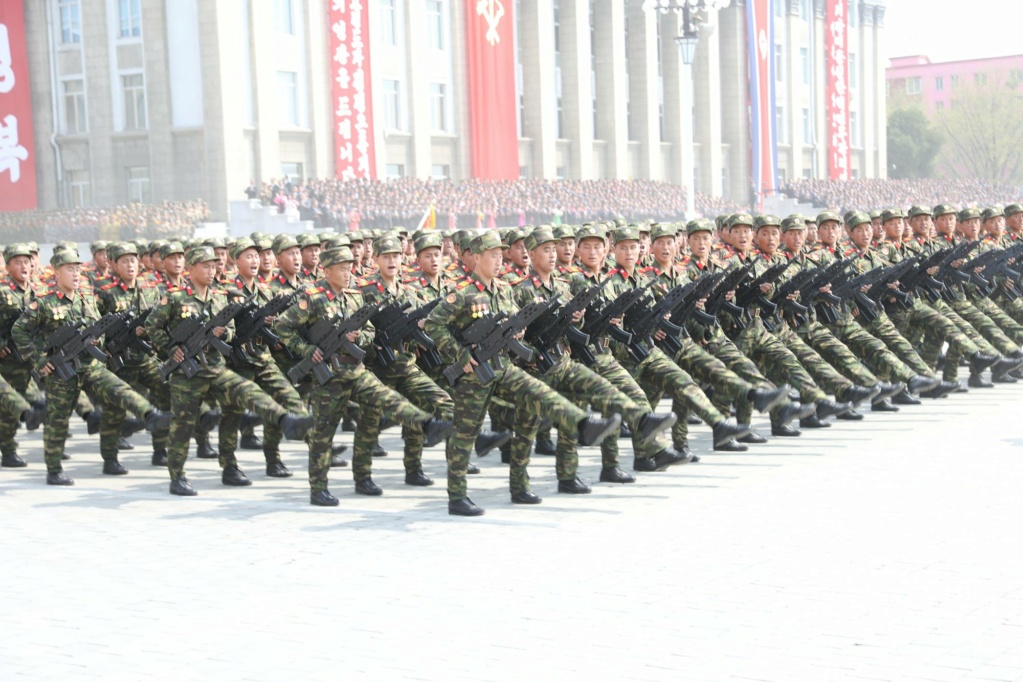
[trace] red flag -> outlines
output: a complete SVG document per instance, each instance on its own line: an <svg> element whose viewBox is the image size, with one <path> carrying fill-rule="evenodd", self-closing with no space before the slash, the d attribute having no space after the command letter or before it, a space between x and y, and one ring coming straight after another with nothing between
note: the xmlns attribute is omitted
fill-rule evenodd
<svg viewBox="0 0 1023 682"><path fill-rule="evenodd" d="M37 208L36 168L31 99L29 83L23 5L20 0L0 3L0 211L11 211Z"/></svg>

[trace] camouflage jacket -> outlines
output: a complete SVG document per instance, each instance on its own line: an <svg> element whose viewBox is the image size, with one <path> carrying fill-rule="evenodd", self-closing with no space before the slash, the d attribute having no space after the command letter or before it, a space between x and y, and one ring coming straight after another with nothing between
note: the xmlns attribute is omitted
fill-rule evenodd
<svg viewBox="0 0 1023 682"><path fill-rule="evenodd" d="M388 288L380 275L376 274L359 282L358 287L366 303L377 303L388 304L395 301L401 304L410 304L409 310L423 306L424 301L420 297L416 290L400 281L396 281L393 288ZM403 348L394 348L396 358L394 362L386 368L388 373L402 373L417 362L412 344L405 343ZM377 361L375 347L371 344L367 349L366 364L376 369L383 369Z"/></svg>
<svg viewBox="0 0 1023 682"><path fill-rule="evenodd" d="M146 329L153 346L164 355L171 356L176 345L172 340L171 333L182 320L197 315L205 322L209 320L228 305L228 294L222 289L212 286L207 289L205 298L200 298L190 285L164 295L156 308L147 318ZM212 350L205 353L208 367L214 369L225 367L225 358L218 352ZM227 325L227 333L220 339L229 345L233 336L233 321Z"/></svg>
<svg viewBox="0 0 1023 682"><path fill-rule="evenodd" d="M38 296L29 301L24 312L14 325L12 332L12 338L25 362L38 371L46 364L45 345L48 337L59 328L65 325L84 321L90 323L99 319L100 315L93 298L80 290L71 296L65 295L62 291L55 289ZM82 364L97 362L94 358L86 355L81 358Z"/></svg>
<svg viewBox="0 0 1023 682"><path fill-rule="evenodd" d="M225 289L229 302L243 303L252 298L257 306L262 306L269 302L275 295L270 285L262 281L257 277L251 286L246 286L240 275L236 277ZM261 337L253 338L251 345L246 344L246 353L251 365L264 366L273 361L269 348L266 343Z"/></svg>
<svg viewBox="0 0 1023 682"><path fill-rule="evenodd" d="M302 358L310 357L317 348L308 341L308 329L321 319L333 320L345 318L359 309L365 304L360 290L348 288L339 292L332 288L326 280L321 280L306 289L295 304L275 320L274 328L280 336L284 345L288 347L295 356ZM360 331L355 344L366 351L371 347L374 335L374 331L371 324L367 324ZM362 363L349 358L350 362L346 362L353 370Z"/></svg>

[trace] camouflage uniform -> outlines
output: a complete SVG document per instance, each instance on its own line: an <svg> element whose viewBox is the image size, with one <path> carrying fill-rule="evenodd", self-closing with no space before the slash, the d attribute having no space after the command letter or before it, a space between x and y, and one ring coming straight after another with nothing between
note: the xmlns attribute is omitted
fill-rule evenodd
<svg viewBox="0 0 1023 682"><path fill-rule="evenodd" d="M349 355L338 356L338 369L334 369L334 376L323 385L314 382L309 396L314 423L308 435L310 488L314 493L327 490L333 437L350 400L366 408L371 407L389 415L404 426L419 428L432 416L408 401L397 392L386 386L359 361ZM320 319L343 319L364 305L362 294L356 289L346 289L338 293L325 280L308 289L298 302L275 321L275 328L288 348L299 358L311 357L316 348L306 340L306 331ZM334 258L352 259L350 250L343 247L324 252L323 267L335 263ZM374 336L372 327L368 324L360 330L356 345L364 349L369 348Z"/></svg>
<svg viewBox="0 0 1023 682"><path fill-rule="evenodd" d="M0 282L0 326L5 327L11 326L35 297L35 292L27 282L24 288L12 281ZM0 376L9 383L12 389L25 399L35 401L41 398L32 380L30 364L18 359L16 352L12 352L0 360ZM0 453L7 456L16 455L16 444L15 437L18 427L18 419L0 419ZM10 245L5 253L5 261L19 255L28 255L27 249L18 249L19 245ZM0 343L12 350L17 347L12 338L0 339Z"/></svg>
<svg viewBox="0 0 1023 682"><path fill-rule="evenodd" d="M44 457L49 474L62 471L61 460L68 431L68 421L82 390L88 387L106 406L132 412L142 418L153 410L153 405L92 357L87 356L81 359L81 368L73 379L65 381L52 374L44 378L48 412L44 432ZM82 321L93 322L100 318L94 300L79 292L67 297L61 290L54 289L29 302L25 312L14 325L12 336L26 364L39 372L48 362L44 354L46 339L60 327ZM77 254L68 252L54 255L55 266L76 262ZM102 453L105 461L116 461L116 447L112 453Z"/></svg>
<svg viewBox="0 0 1023 682"><path fill-rule="evenodd" d="M172 481L184 479L190 439L196 427L203 401L251 409L260 415L265 422L279 422L288 413L254 383L227 369L224 357L211 348L206 354L207 362L193 378L187 378L181 370L174 370L169 379L173 419L168 450L168 469ZM228 304L227 293L213 284L208 288L205 299L199 298L191 286L166 295L147 320L146 329L155 347L170 358L175 349L170 333L183 319L197 315L207 322ZM189 263L193 264L214 259L212 249L201 247L189 252ZM221 455L221 467L237 469L237 461L232 453ZM234 325L230 323L222 341L230 343Z"/></svg>

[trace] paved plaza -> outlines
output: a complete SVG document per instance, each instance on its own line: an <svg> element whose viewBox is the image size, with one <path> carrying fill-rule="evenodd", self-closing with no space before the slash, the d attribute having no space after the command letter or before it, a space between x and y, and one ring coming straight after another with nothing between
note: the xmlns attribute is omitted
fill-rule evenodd
<svg viewBox="0 0 1023 682"><path fill-rule="evenodd" d="M28 469L0 469L0 679L58 680L384 680L399 679L534 680L1018 680L1023 679L1023 562L1017 525L1023 518L1023 440L1020 411L1023 386L1000 386L879 415L759 446L741 455L709 453L709 428L695 427L693 446L704 460L622 486L597 483L599 453L583 449L581 474L595 492L577 497L556 494L552 457L533 459L533 489L545 499L540 507L514 507L508 500L506 470L496 455L479 460L483 474L470 478L470 494L488 513L478 520L447 516L442 448L427 451L426 468L439 485L423 490L402 485L400 429L386 431L382 443L392 454L373 462L383 498L355 496L349 469L333 469L331 490L341 498L340 508L309 507L303 448L289 443L283 457L297 476L282 480L263 477L260 452L241 452L242 465L255 484L245 489L223 488L216 461L189 459L189 477L201 495L187 500L167 495L167 471L149 466L148 438L140 435L122 460L132 473L125 477L101 476L97 442L76 419L66 467L78 484L69 490L44 486L40 432L19 435ZM631 451L623 440L623 462L631 463Z"/></svg>

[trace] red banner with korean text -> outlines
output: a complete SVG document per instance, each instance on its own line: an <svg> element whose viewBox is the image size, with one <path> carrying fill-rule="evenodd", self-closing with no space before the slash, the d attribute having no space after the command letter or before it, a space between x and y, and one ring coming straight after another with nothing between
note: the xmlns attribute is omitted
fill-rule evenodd
<svg viewBox="0 0 1023 682"><path fill-rule="evenodd" d="M828 139L829 179L847 180L850 176L848 61L848 20L846 0L827 0L826 11L825 38L827 77L826 103Z"/></svg>
<svg viewBox="0 0 1023 682"><path fill-rule="evenodd" d="M36 168L23 7L21 0L9 1L0 2L0 211L12 211L37 208Z"/></svg>
<svg viewBox="0 0 1023 682"><path fill-rule="evenodd" d="M777 189L777 132L775 128L776 95L775 91L774 34L774 3L783 0L747 0L747 15L750 97L750 130L752 153L753 186L756 194L760 197L774 193Z"/></svg>
<svg viewBox="0 0 1023 682"><path fill-rule="evenodd" d="M372 105L369 11L370 0L330 0L329 5L329 39L333 97L336 177L347 180L376 177L376 167Z"/></svg>
<svg viewBox="0 0 1023 682"><path fill-rule="evenodd" d="M472 176L479 179L512 180L519 178L516 86L515 69L513 0L465 0L466 36L471 158Z"/></svg>

